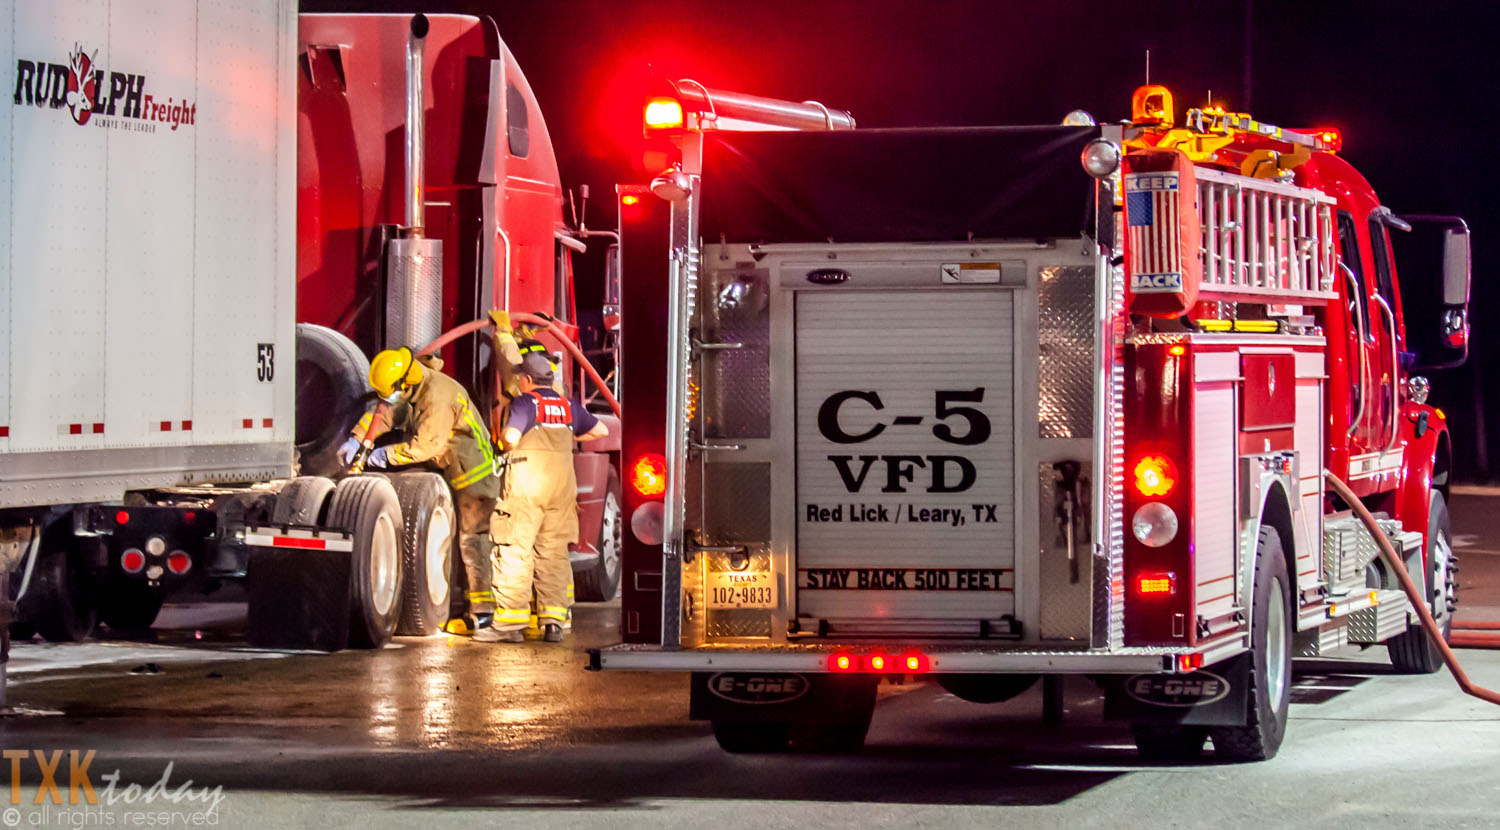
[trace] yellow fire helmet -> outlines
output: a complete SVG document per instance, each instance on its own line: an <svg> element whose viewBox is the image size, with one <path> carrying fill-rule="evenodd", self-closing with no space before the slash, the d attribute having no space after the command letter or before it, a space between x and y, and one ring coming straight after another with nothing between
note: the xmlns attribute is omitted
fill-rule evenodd
<svg viewBox="0 0 1500 830"><path fill-rule="evenodd" d="M422 368L417 363L411 350L405 347L380 351L372 360L369 375L370 384L379 396L388 401L394 400L405 388L419 384L422 380Z"/></svg>

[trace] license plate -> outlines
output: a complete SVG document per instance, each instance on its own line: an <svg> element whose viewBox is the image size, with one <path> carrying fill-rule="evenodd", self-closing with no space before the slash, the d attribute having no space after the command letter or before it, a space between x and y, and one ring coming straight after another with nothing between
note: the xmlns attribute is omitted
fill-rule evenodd
<svg viewBox="0 0 1500 830"><path fill-rule="evenodd" d="M710 572L708 576L709 606L722 609L768 609L777 607L776 584L773 573L762 571L731 572Z"/></svg>

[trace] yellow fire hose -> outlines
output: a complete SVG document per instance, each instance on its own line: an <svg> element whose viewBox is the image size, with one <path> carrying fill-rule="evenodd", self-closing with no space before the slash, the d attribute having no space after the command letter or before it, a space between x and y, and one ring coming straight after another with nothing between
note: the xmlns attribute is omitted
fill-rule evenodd
<svg viewBox="0 0 1500 830"><path fill-rule="evenodd" d="M1326 469L1324 475L1331 488L1352 510L1375 540L1385 562L1396 575L1401 587L1417 612L1424 631L1440 651L1442 659L1463 692L1491 703L1500 704L1500 693L1477 685L1470 681L1444 637L1429 609L1427 602L1415 585L1399 556L1384 533L1378 526L1374 517L1346 484Z"/></svg>

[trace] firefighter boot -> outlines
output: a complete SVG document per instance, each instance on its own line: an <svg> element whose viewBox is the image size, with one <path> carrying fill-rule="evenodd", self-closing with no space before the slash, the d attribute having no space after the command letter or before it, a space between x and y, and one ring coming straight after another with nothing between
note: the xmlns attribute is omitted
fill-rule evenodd
<svg viewBox="0 0 1500 830"><path fill-rule="evenodd" d="M468 588L468 612L466 616L482 624L492 616L495 609L491 575L491 562L493 543L487 533L464 534L460 539L460 551L466 573Z"/></svg>
<svg viewBox="0 0 1500 830"><path fill-rule="evenodd" d="M523 632L519 630L500 631L491 626L486 626L475 630L473 637L474 642L491 643L520 643L525 641Z"/></svg>
<svg viewBox="0 0 1500 830"><path fill-rule="evenodd" d="M563 635L562 628L560 624L548 622L544 627L544 633L543 638L545 642L552 643L556 643L561 642Z"/></svg>

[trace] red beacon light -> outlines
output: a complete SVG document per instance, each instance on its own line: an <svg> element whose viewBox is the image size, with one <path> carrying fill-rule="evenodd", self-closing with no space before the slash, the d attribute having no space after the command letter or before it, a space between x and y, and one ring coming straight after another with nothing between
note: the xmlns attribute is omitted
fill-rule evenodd
<svg viewBox="0 0 1500 830"><path fill-rule="evenodd" d="M622 205L627 206L632 206L638 204L640 200L639 196L635 194L624 194L621 198Z"/></svg>
<svg viewBox="0 0 1500 830"><path fill-rule="evenodd" d="M685 123L684 114L682 106L676 99L668 97L653 97L648 100L644 112L644 122L646 130L660 130L681 129Z"/></svg>
<svg viewBox="0 0 1500 830"><path fill-rule="evenodd" d="M1313 134L1327 147L1321 148L1336 153L1342 150L1342 134L1337 128L1327 127L1323 127L1314 129Z"/></svg>

